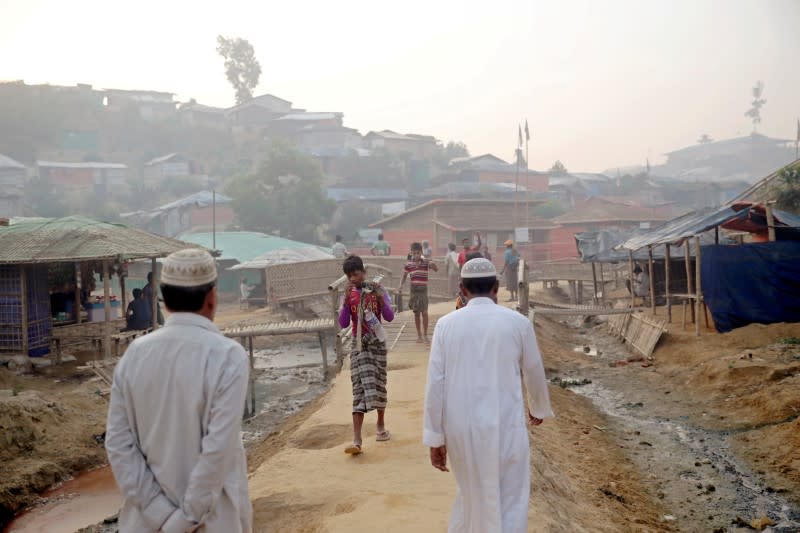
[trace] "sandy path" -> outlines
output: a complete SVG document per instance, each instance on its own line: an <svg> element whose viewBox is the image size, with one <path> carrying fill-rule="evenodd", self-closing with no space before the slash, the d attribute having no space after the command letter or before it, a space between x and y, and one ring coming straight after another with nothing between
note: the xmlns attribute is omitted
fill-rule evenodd
<svg viewBox="0 0 800 533"><path fill-rule="evenodd" d="M352 437L349 408L351 403L350 376L346 369L338 376L329 393L308 413L276 438L268 439L258 455L266 458L251 475L250 487L255 513L256 532L410 532L445 531L455 489L454 476L438 472L429 465L427 449L421 443L422 414L428 350L409 341L414 336L412 320L395 350L389 354L389 403L387 425L394 437L390 442L375 442L374 413L367 416L364 455L350 458L342 450ZM531 508L531 531L652 531L665 529L660 518L662 512L645 493L637 476L617 446L602 433L591 429L593 424L604 423L594 415L589 403L568 391L552 389L554 406L559 418L533 431L532 457L533 493ZM439 304L430 310L434 316L449 312L452 304ZM403 313L397 319L404 322L410 318Z"/></svg>

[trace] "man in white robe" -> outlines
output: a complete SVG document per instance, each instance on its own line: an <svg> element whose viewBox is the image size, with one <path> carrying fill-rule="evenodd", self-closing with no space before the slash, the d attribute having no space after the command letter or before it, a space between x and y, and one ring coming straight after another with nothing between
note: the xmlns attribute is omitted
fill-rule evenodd
<svg viewBox="0 0 800 533"><path fill-rule="evenodd" d="M533 328L527 317L495 303L498 287L496 269L489 260L478 258L467 262L461 271L462 287L469 300L465 307L440 319L435 328L430 356L424 414L424 444L430 447L432 466L446 472L448 455L459 487L449 523L449 533L527 533L530 486L530 453L526 418L533 426L552 416L544 369ZM520 377L524 379L528 394L527 414Z"/></svg>
<svg viewBox="0 0 800 533"><path fill-rule="evenodd" d="M107 424L106 447L110 464L124 500L119 517L119 533L168 533L201 532L249 533L252 529L252 507L248 496L246 461L240 431L249 373L248 359L242 347L234 341L223 336L212 321L216 310L216 266L210 254L201 250L182 250L167 257L163 265L161 292L170 315L164 327L133 342L115 369Z"/></svg>

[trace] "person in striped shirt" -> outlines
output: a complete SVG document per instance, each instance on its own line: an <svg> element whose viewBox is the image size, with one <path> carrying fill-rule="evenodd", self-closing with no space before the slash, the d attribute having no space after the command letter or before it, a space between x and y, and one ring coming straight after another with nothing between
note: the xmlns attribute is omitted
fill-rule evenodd
<svg viewBox="0 0 800 533"><path fill-rule="evenodd" d="M422 243L414 242L411 246L411 258L406 264L400 286L401 292L407 278L411 278L411 294L408 307L414 312L416 330L418 335L417 343L429 343L428 332L429 319L428 310L428 288L429 270L438 271L437 265L423 255Z"/></svg>

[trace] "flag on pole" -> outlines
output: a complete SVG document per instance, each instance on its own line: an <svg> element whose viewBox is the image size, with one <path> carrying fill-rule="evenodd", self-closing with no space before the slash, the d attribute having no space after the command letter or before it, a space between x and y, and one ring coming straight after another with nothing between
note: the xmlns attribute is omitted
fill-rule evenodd
<svg viewBox="0 0 800 533"><path fill-rule="evenodd" d="M518 125L519 130L518 133L518 145L520 148L523 144L523 142L522 129L520 125Z"/></svg>
<svg viewBox="0 0 800 533"><path fill-rule="evenodd" d="M527 118L525 121L525 135L526 141L530 141L530 136ZM798 135L800 139L800 121L798 121Z"/></svg>

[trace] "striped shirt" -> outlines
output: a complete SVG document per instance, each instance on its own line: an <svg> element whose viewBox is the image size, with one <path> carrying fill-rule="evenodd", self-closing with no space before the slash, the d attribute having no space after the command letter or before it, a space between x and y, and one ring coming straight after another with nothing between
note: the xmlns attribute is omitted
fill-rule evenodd
<svg viewBox="0 0 800 533"><path fill-rule="evenodd" d="M427 286L429 277L429 267L430 263L426 260L421 260L418 262L412 260L405 264L404 271L409 274L412 286Z"/></svg>

